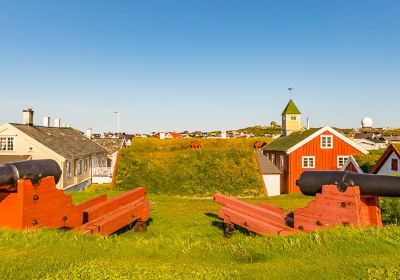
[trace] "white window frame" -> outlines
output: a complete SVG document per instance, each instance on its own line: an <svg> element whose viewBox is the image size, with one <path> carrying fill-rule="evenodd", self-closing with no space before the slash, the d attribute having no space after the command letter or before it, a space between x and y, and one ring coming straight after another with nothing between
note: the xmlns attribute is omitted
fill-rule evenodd
<svg viewBox="0 0 400 280"><path fill-rule="evenodd" d="M321 135L320 138L320 145L321 149L333 149L333 135ZM331 139L330 141L330 145L328 145L328 143L327 139ZM326 139L324 144L323 138L324 139Z"/></svg>
<svg viewBox="0 0 400 280"><path fill-rule="evenodd" d="M271 162L275 164L275 154L271 154Z"/></svg>
<svg viewBox="0 0 400 280"><path fill-rule="evenodd" d="M84 161L84 171L87 172L88 168L89 161L88 158L85 158Z"/></svg>
<svg viewBox="0 0 400 280"><path fill-rule="evenodd" d="M71 161L67 161L66 164L66 176L67 178L71 178L72 176L72 168Z"/></svg>
<svg viewBox="0 0 400 280"><path fill-rule="evenodd" d="M337 168L342 168L349 158L349 156L342 155L338 155L340 156L337 156ZM341 163L342 160L342 165Z"/></svg>
<svg viewBox="0 0 400 280"><path fill-rule="evenodd" d="M0 139L0 151L6 151L10 152L15 151L15 137L13 136L1 136Z"/></svg>
<svg viewBox="0 0 400 280"><path fill-rule="evenodd" d="M284 156L282 155L280 155L280 168L283 169L284 169Z"/></svg>
<svg viewBox="0 0 400 280"><path fill-rule="evenodd" d="M301 164L303 169L315 169L316 164L316 160L315 158L317 157L313 156L302 156L302 162ZM311 167L310 164L310 160L312 160L313 165ZM305 160L307 163L307 165L305 165Z"/></svg>

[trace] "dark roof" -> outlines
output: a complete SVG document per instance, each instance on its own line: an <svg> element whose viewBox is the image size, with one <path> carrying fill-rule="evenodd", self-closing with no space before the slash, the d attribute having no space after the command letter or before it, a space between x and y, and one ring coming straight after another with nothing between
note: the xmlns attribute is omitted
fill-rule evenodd
<svg viewBox="0 0 400 280"><path fill-rule="evenodd" d="M32 157L29 155L0 155L0 165L2 165L6 163L21 161L30 159Z"/></svg>
<svg viewBox="0 0 400 280"><path fill-rule="evenodd" d="M291 98L290 100L282 113L282 115L291 114L301 114L301 113Z"/></svg>
<svg viewBox="0 0 400 280"><path fill-rule="evenodd" d="M289 136L282 136L278 138L263 148L264 151L285 151L285 152L295 145L297 144L319 130L321 129L319 128L310 128L312 129L304 130L300 131L291 133Z"/></svg>
<svg viewBox="0 0 400 280"><path fill-rule="evenodd" d="M114 152L118 151L121 146L123 145L124 141L124 139L112 138L96 138L91 140L102 146L107 150L109 154L113 154Z"/></svg>
<svg viewBox="0 0 400 280"><path fill-rule="evenodd" d="M47 147L63 157L68 159L75 158L80 158L88 155L95 154L107 153L106 149L87 138L80 132L72 128L45 127L43 126L32 126L20 124L11 124L21 131Z"/></svg>
<svg viewBox="0 0 400 280"><path fill-rule="evenodd" d="M282 174L282 171L275 165L263 154L261 150L257 150L256 153L256 155L257 159L261 174Z"/></svg>

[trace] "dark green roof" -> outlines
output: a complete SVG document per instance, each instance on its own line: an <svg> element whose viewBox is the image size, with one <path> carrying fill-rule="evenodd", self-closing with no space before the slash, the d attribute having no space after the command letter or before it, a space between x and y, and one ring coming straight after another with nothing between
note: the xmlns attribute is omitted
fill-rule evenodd
<svg viewBox="0 0 400 280"><path fill-rule="evenodd" d="M289 136L283 136L279 138L278 138L266 146L265 146L263 150L266 151L285 151L285 152L295 145L297 144L319 130L321 129L319 128L312 128L310 129L291 133Z"/></svg>
<svg viewBox="0 0 400 280"><path fill-rule="evenodd" d="M282 113L282 115L291 114L301 114L301 113L291 98L290 100Z"/></svg>

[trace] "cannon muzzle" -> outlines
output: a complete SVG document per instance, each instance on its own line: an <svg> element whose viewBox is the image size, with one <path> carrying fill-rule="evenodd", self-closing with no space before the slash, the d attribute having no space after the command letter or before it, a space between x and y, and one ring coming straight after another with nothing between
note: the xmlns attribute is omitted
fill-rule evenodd
<svg viewBox="0 0 400 280"><path fill-rule="evenodd" d="M59 166L56 161L49 159L45 159L43 160L33 160L21 161L0 165L0 186L7 185L14 185L17 183L18 179L25 178L31 179L33 183L37 183L42 178L49 176L53 176L57 184L61 176L62 172Z"/></svg>
<svg viewBox="0 0 400 280"><path fill-rule="evenodd" d="M400 197L400 177L368 174L360 174L348 171L307 171L302 173L300 177L296 182L303 194L313 196L322 192L322 185L337 185L338 189L343 192L349 187L358 186L362 195L369 195L385 197Z"/></svg>

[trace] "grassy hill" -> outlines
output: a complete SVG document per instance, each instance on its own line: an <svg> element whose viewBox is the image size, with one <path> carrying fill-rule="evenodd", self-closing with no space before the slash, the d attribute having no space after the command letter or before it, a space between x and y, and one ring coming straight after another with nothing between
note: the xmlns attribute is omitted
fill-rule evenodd
<svg viewBox="0 0 400 280"><path fill-rule="evenodd" d="M253 146L255 139L201 139L202 147L198 149L193 149L189 146L194 139L170 139L166 140L152 139L135 139L130 147L124 148L121 152L116 179L116 189L124 190L139 186L148 186L149 193L164 194L209 196L218 191L228 194L241 195L260 195L264 192L258 171Z"/></svg>
<svg viewBox="0 0 400 280"><path fill-rule="evenodd" d="M12 231L0 229L0 279L86 279L90 280L117 279L400 279L400 259L398 255L400 244L400 227L392 226L381 229L372 228L356 229L348 227L340 227L321 232L282 237L276 236L266 237L250 235L238 232L230 239L223 238L220 220L215 217L219 207L211 199L189 198L149 194L152 207L151 220L147 233L137 233L129 231L122 234L108 237L99 237L58 230L42 230ZM264 201L290 210L304 205L311 199L298 194L263 199ZM101 193L89 191L73 193L76 202ZM252 203L256 203L254 199L247 199ZM109 191L112 195L118 192Z"/></svg>

